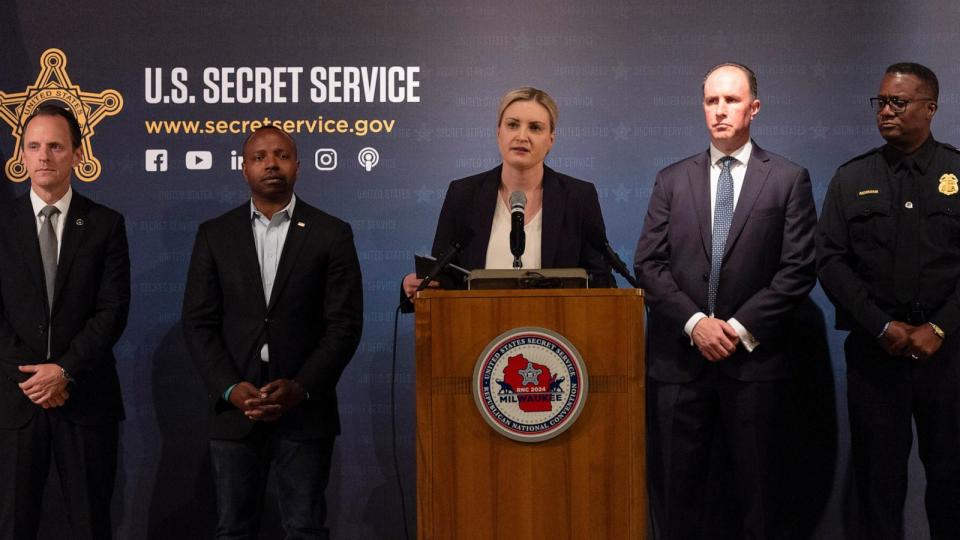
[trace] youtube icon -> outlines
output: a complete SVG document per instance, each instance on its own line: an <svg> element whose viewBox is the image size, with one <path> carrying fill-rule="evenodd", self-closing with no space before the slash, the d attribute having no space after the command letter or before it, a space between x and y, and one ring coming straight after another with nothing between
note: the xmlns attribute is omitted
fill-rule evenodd
<svg viewBox="0 0 960 540"><path fill-rule="evenodd" d="M185 162L187 170L208 170L212 168L213 164L213 157L211 151L187 151L185 158Z"/></svg>

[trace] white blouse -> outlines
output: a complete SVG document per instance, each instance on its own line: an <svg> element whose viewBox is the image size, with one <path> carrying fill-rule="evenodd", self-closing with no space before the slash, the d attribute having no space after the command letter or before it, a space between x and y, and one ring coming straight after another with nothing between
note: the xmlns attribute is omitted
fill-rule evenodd
<svg viewBox="0 0 960 540"><path fill-rule="evenodd" d="M511 212L498 192L496 209L493 219L489 243L487 247L485 269L512 269L514 257L510 250ZM524 253L521 257L522 269L538 269L542 267L541 247L542 225L542 208L524 227L526 237Z"/></svg>

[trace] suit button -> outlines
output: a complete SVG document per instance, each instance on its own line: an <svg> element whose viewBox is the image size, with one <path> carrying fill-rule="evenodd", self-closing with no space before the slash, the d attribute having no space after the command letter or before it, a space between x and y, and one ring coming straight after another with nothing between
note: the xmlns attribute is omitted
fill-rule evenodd
<svg viewBox="0 0 960 540"><path fill-rule="evenodd" d="M270 318L265 318L264 321L265 323L269 324L271 322Z"/></svg>
<svg viewBox="0 0 960 540"><path fill-rule="evenodd" d="M702 276L703 280L707 282L709 281L709 273L704 273Z"/></svg>
<svg viewBox="0 0 960 540"><path fill-rule="evenodd" d="M45 325L43 324L39 324L38 327L38 332L41 336L44 333L45 329Z"/></svg>

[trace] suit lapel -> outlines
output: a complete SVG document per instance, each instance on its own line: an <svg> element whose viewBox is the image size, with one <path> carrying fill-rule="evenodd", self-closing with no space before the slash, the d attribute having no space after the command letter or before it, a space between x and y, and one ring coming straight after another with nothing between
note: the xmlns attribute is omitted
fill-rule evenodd
<svg viewBox="0 0 960 540"><path fill-rule="evenodd" d="M710 261L712 250L712 234L710 200L710 159L708 151L695 157L693 161L693 167L688 171L689 187L693 198L695 211L698 221L705 255Z"/></svg>
<svg viewBox="0 0 960 540"><path fill-rule="evenodd" d="M465 259L467 268L471 270L475 268L484 268L486 255L490 237L493 218L498 203L500 180L501 166L494 169L485 176L476 193L476 198L470 206L472 214L467 222L471 228L471 239L468 246Z"/></svg>
<svg viewBox="0 0 960 540"><path fill-rule="evenodd" d="M312 224L309 211L304 202L298 198L288 228L270 297L267 307L268 312L272 309L284 287L295 265L300 252Z"/></svg>
<svg viewBox="0 0 960 540"><path fill-rule="evenodd" d="M724 258L729 253L743 229L758 197L769 175L769 158L763 150L754 144L748 164L743 183L733 216L724 251Z"/></svg>
<svg viewBox="0 0 960 540"><path fill-rule="evenodd" d="M46 303L46 293L42 262L37 235L37 224L29 194L22 196L16 203L14 221L16 230L12 232L18 241L23 260L31 277Z"/></svg>
<svg viewBox="0 0 960 540"><path fill-rule="evenodd" d="M250 201L235 210L231 219L235 222L227 229L239 231L239 233L226 240L234 244L234 251L237 255L240 271L244 273L249 282L256 285L257 296L264 311L266 310L266 303L263 292L263 281L255 243L252 223Z"/></svg>
<svg viewBox="0 0 960 540"><path fill-rule="evenodd" d="M67 221L63 224L62 241L59 252L54 292L54 300L53 305L55 310L58 305L58 301L77 252L86 235L86 230L92 225L88 223L88 215L91 202L74 190L69 208L65 217Z"/></svg>
<svg viewBox="0 0 960 540"><path fill-rule="evenodd" d="M543 190L541 209L542 216L541 249L541 268L551 268L555 266L554 262L559 240L558 235L561 231L565 210L565 190L555 172L548 167L544 166L544 174L542 182Z"/></svg>

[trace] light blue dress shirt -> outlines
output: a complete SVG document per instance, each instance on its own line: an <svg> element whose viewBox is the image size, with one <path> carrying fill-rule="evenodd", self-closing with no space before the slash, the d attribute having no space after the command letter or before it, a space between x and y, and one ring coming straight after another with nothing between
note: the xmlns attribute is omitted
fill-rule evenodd
<svg viewBox="0 0 960 540"><path fill-rule="evenodd" d="M259 211L251 200L250 204L252 229L261 273L265 302L269 304L272 291L280 259L296 201L295 195L293 195L288 205L277 212L269 219ZM269 362L269 349L266 342L261 349L261 361Z"/></svg>
<svg viewBox="0 0 960 540"><path fill-rule="evenodd" d="M250 205L250 218L261 275L265 303L269 303L283 248L288 231L297 197L293 194L288 205L277 212L269 219L257 209L251 198ZM265 342L260 351L261 361L269 362L269 344ZM227 388L223 395L224 401L229 401L229 396L236 384Z"/></svg>

